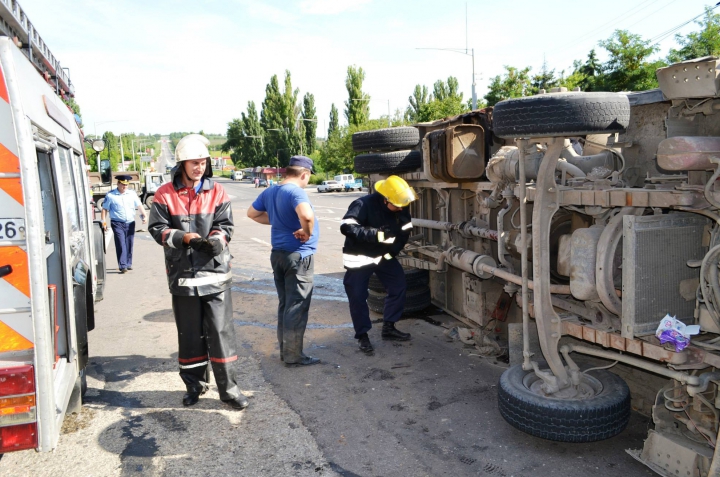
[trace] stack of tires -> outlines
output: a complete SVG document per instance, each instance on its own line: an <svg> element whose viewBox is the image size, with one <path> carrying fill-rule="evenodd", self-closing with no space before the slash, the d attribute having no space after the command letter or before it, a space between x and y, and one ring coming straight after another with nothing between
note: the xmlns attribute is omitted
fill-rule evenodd
<svg viewBox="0 0 720 477"><path fill-rule="evenodd" d="M429 272L425 270L407 267L403 267L406 279L406 294L404 311L403 315L407 315L424 310L431 304L431 296L429 286ZM387 295L385 288L380 280L373 274L370 279L368 287L369 295L367 301L370 311L374 313L382 315L384 307L384 302Z"/></svg>
<svg viewBox="0 0 720 477"><path fill-rule="evenodd" d="M420 141L419 130L414 127L395 127L382 129L358 132L352 135L352 143L354 152L365 152L354 158L354 172L365 174L374 173L391 173L413 171L422 167L422 151L416 149Z"/></svg>

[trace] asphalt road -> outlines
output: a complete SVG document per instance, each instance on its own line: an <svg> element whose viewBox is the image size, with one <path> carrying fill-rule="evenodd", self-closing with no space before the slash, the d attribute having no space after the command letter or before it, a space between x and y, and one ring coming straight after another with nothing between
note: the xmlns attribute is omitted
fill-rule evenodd
<svg viewBox="0 0 720 477"><path fill-rule="evenodd" d="M277 302L269 261L270 228L246 219L245 212L259 192L250 183L221 180L231 197L236 226L232 243L234 312L240 358L238 363L241 388L252 397L249 409L235 413L218 401L214 387L192 408L181 407L183 387L176 370L176 337L160 247L143 231L137 232L134 270L126 275L117 274L114 250L108 250L110 271L104 301L97 305L97 329L91 332L86 405L80 415L66 418L64 432L54 454L38 454L32 451L7 454L0 462L1 475L57 475L71 470L77 475L218 475L465 476L603 476L621 472L626 477L655 475L623 451L641 447L650 421L634 414L628 429L615 439L593 444L565 444L542 440L524 434L507 424L497 412L496 385L505 365L471 355L474 350L444 337L445 328L421 319L404 319L397 327L414 335L412 341L403 343L382 342L377 327L369 333L377 351L370 357L357 351L342 284L340 219L350 202L361 192L323 194L307 189L320 223L321 237L315 265L315 287L305 345L306 353L321 358L322 365L289 369L280 362L275 332ZM437 310L432 318L449 326L455 323Z"/></svg>

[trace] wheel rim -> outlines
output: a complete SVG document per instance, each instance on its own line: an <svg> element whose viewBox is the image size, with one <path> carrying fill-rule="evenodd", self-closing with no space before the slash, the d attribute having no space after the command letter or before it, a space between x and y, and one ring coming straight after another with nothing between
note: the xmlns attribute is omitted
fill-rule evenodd
<svg viewBox="0 0 720 477"><path fill-rule="evenodd" d="M603 389L602 383L594 377L584 374L580 374L580 382L577 387L571 386L561 390L553 394L547 394L543 388L543 381L533 372L526 375L523 379L523 385L532 393L544 398L563 400L586 400L594 397L601 393Z"/></svg>

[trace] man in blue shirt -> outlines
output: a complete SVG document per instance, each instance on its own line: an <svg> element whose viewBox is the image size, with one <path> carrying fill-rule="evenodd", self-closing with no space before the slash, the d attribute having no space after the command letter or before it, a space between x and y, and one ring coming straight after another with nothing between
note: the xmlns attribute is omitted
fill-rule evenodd
<svg viewBox="0 0 720 477"><path fill-rule="evenodd" d="M139 198L134 190L127 188L132 176L126 175L117 175L117 187L107 194L102 205L102 216L103 228L107 230L106 215L110 214L110 224L113 232L119 271L122 275L132 268L132 259L135 229L135 223L136 209L140 206L142 222L146 224L146 217Z"/></svg>
<svg viewBox="0 0 720 477"><path fill-rule="evenodd" d="M271 225L271 264L279 300L277 333L281 358L288 367L313 365L319 363L320 359L307 356L303 353L303 338L307 323L313 287L314 255L316 251L319 237L319 226L304 188L308 184L314 161L304 156L293 156L286 170L286 178L276 186L264 190L257 198L247 212L248 217L261 224Z"/></svg>

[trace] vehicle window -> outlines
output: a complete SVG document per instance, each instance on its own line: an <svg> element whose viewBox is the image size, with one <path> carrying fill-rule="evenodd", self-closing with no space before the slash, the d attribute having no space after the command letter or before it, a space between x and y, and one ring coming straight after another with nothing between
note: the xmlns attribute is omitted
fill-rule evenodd
<svg viewBox="0 0 720 477"><path fill-rule="evenodd" d="M70 151L62 147L58 147L58 155L60 160L61 178L62 183L61 188L62 199L65 205L64 210L66 213L71 230L73 232L81 230L79 210L76 192L76 183L71 164L71 155Z"/></svg>
<svg viewBox="0 0 720 477"><path fill-rule="evenodd" d="M152 178L152 182L157 185L159 186L160 185L163 183L162 176L156 176Z"/></svg>
<svg viewBox="0 0 720 477"><path fill-rule="evenodd" d="M77 154L68 152L68 154L72 154L73 162L73 168L76 187L78 192L77 197L79 197L78 208L80 221L79 221L81 230L88 230L88 222L87 224L89 209L89 204L85 202L85 194L81 193L86 189L85 180L87 172L83 158Z"/></svg>

